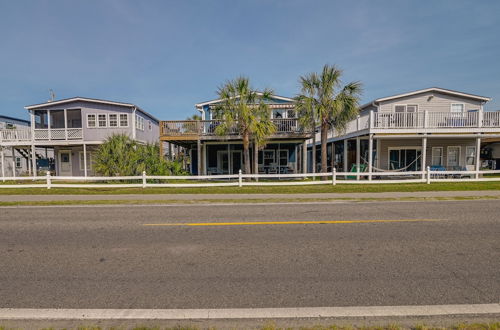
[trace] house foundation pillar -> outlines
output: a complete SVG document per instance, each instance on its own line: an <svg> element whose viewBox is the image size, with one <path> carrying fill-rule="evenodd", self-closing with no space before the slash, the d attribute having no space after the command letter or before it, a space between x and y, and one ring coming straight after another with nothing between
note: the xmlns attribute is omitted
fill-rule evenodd
<svg viewBox="0 0 500 330"><path fill-rule="evenodd" d="M36 149L34 144L32 145L31 146L31 152L32 156L31 158L32 164L33 176L36 177L37 175L36 157Z"/></svg>

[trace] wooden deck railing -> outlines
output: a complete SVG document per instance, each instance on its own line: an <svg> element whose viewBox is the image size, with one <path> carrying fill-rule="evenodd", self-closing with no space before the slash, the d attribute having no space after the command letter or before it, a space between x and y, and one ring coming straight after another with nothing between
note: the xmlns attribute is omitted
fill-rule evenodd
<svg viewBox="0 0 500 330"><path fill-rule="evenodd" d="M224 121L220 120L180 120L176 121L160 121L160 135L173 137L178 136L204 136L216 135L216 128ZM271 119L276 128L275 134L304 134L304 130L299 126L297 118L290 118L286 119ZM229 135L238 135L238 129L235 127L229 131Z"/></svg>

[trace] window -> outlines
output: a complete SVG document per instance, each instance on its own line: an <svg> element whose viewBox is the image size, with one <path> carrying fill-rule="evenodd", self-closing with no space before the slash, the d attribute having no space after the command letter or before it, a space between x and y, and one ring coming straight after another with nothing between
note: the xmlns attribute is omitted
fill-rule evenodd
<svg viewBox="0 0 500 330"><path fill-rule="evenodd" d="M458 166L460 165L460 147L458 146L450 146L449 148L448 146L447 164L449 167Z"/></svg>
<svg viewBox="0 0 500 330"><path fill-rule="evenodd" d="M10 122L6 122L5 124L5 128L10 129L14 129L17 127L13 124L15 123Z"/></svg>
<svg viewBox="0 0 500 330"><path fill-rule="evenodd" d="M275 151L273 150L264 150L263 153L263 165L266 166L270 166L275 163Z"/></svg>
<svg viewBox="0 0 500 330"><path fill-rule="evenodd" d="M458 113L463 113L464 111L464 104L451 104L451 112Z"/></svg>
<svg viewBox="0 0 500 330"><path fill-rule="evenodd" d="M476 147L474 146L467 146L466 149L466 165L475 165L476 161Z"/></svg>
<svg viewBox="0 0 500 330"><path fill-rule="evenodd" d="M87 126L88 128L92 128L96 127L96 115L94 114L87 114Z"/></svg>
<svg viewBox="0 0 500 330"><path fill-rule="evenodd" d="M98 114L98 127L106 127L107 125L107 118L106 114Z"/></svg>
<svg viewBox="0 0 500 330"><path fill-rule="evenodd" d="M389 148L389 169L392 170L417 171L419 171L421 167L421 149L411 148L405 149L407 148Z"/></svg>
<svg viewBox="0 0 500 330"><path fill-rule="evenodd" d="M150 132L152 129L152 125L151 121L148 121L148 128Z"/></svg>
<svg viewBox="0 0 500 330"><path fill-rule="evenodd" d="M118 127L118 115L116 114L109 114L109 127Z"/></svg>
<svg viewBox="0 0 500 330"><path fill-rule="evenodd" d="M280 150L279 153L279 165L282 166L288 166L288 150Z"/></svg>
<svg viewBox="0 0 500 330"><path fill-rule="evenodd" d="M16 168L21 168L22 166L21 159L20 157L16 157L15 160L15 164Z"/></svg>
<svg viewBox="0 0 500 330"><path fill-rule="evenodd" d="M136 115L136 128L140 130L144 131L144 118L138 115Z"/></svg>
<svg viewBox="0 0 500 330"><path fill-rule="evenodd" d="M394 112L398 113L402 113L406 112L411 113L418 112L418 105L395 105L394 108Z"/></svg>
<svg viewBox="0 0 500 330"><path fill-rule="evenodd" d="M91 152L87 152L87 170L92 170L93 166L93 157ZM79 167L82 172L84 169L84 162L85 164L84 158L84 154L83 152L79 152Z"/></svg>
<svg viewBox="0 0 500 330"><path fill-rule="evenodd" d="M432 160L431 165L436 166L443 166L443 147L433 147L432 150Z"/></svg>
<svg viewBox="0 0 500 330"><path fill-rule="evenodd" d="M120 114L120 127L128 127L128 114Z"/></svg>

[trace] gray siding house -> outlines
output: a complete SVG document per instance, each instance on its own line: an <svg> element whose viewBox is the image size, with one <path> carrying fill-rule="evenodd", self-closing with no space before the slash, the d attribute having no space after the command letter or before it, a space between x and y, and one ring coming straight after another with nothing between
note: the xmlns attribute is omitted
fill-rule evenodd
<svg viewBox="0 0 500 330"><path fill-rule="evenodd" d="M31 118L29 127L20 129L2 129L0 143L4 147L30 148L33 155L37 148L49 148L54 151L55 165L55 174L59 176L86 176L95 174L92 164L92 155L98 145L103 143L108 137L114 134L124 134L141 143L157 143L159 139L159 121L153 116L134 104L79 97L65 99L26 106ZM36 159L32 157L32 167L36 166Z"/></svg>
<svg viewBox="0 0 500 330"><path fill-rule="evenodd" d="M369 172L386 171L420 171L428 166L435 170L471 170L478 171L483 168L500 168L500 112L484 111L483 106L491 98L442 88L434 87L377 99L362 106L358 118L352 121L344 132L333 132L329 134L328 164L340 171L355 171L357 167Z"/></svg>

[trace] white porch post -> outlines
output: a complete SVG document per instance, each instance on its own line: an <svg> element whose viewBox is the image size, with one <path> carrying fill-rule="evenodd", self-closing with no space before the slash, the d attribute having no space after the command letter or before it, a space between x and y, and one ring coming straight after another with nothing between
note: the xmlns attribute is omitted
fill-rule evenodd
<svg viewBox="0 0 500 330"><path fill-rule="evenodd" d="M372 179L372 173L373 155L373 134L370 134L369 137L369 145L368 150L369 154L368 159L368 170L369 174L368 178L370 182Z"/></svg>
<svg viewBox="0 0 500 330"><path fill-rule="evenodd" d="M27 149L26 150L28 156L27 158L27 162L28 172L29 176L32 176L31 158L31 154L29 148Z"/></svg>
<svg viewBox="0 0 500 330"><path fill-rule="evenodd" d="M343 171L346 172L348 171L348 158L347 160L348 154L348 141L346 138L344 141L344 149L343 166Z"/></svg>
<svg viewBox="0 0 500 330"><path fill-rule="evenodd" d="M62 110L64 111L64 122L65 136L65 140L68 140L68 136L67 123L67 109Z"/></svg>
<svg viewBox="0 0 500 330"><path fill-rule="evenodd" d="M84 177L87 177L88 173L87 172L87 155L86 144L83 144L83 149L84 165L83 163L84 167Z"/></svg>
<svg viewBox="0 0 500 330"><path fill-rule="evenodd" d="M36 149L34 144L32 144L31 147L31 154L32 154L31 158L32 164L33 176L36 177L37 175L36 157Z"/></svg>
<svg viewBox="0 0 500 330"><path fill-rule="evenodd" d="M426 158L427 152L427 138L425 135L422 139L422 146L421 163L422 179L425 179L425 171L427 164Z"/></svg>
<svg viewBox="0 0 500 330"><path fill-rule="evenodd" d="M202 147L202 156L203 160L201 164L202 166L202 171L203 175L206 175L207 173L207 168L206 163L207 165L207 158L206 160L207 154L207 144L205 143Z"/></svg>
<svg viewBox="0 0 500 330"><path fill-rule="evenodd" d="M307 172L307 141L304 141L302 145L302 171L305 175Z"/></svg>
<svg viewBox="0 0 500 330"><path fill-rule="evenodd" d="M47 119L48 135L48 139L51 140L51 125L50 110L47 110Z"/></svg>
<svg viewBox="0 0 500 330"><path fill-rule="evenodd" d="M376 141L376 167L379 168L380 168L381 149L381 141L382 140L378 139Z"/></svg>
<svg viewBox="0 0 500 330"><path fill-rule="evenodd" d="M480 157L481 141L481 137L478 136L476 139L476 153L475 158L476 156L475 163L475 169L476 173L475 175L476 179L479 179L480 163Z"/></svg>
<svg viewBox="0 0 500 330"><path fill-rule="evenodd" d="M4 148L0 146L0 151L1 163L1 167L2 181L5 182L5 163Z"/></svg>
<svg viewBox="0 0 500 330"><path fill-rule="evenodd" d="M199 138L197 141L197 175L200 176L201 174L202 167L201 166L201 142Z"/></svg>
<svg viewBox="0 0 500 330"><path fill-rule="evenodd" d="M12 176L15 177L16 177L16 165L15 148L13 147L11 147L12 159Z"/></svg>
<svg viewBox="0 0 500 330"><path fill-rule="evenodd" d="M360 136L356 137L356 172L359 173L360 171ZM358 180L360 180L360 176L358 174L356 178Z"/></svg>

